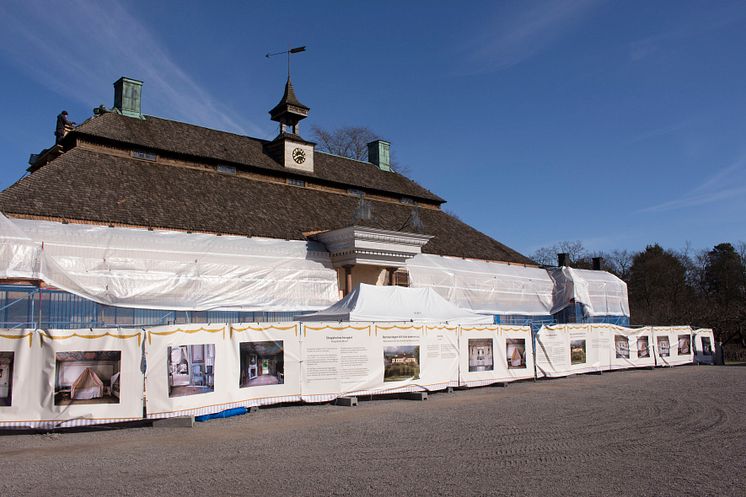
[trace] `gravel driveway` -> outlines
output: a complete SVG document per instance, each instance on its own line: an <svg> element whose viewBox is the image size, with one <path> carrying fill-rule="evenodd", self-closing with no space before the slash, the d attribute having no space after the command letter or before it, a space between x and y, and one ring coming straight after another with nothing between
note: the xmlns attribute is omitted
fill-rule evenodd
<svg viewBox="0 0 746 497"><path fill-rule="evenodd" d="M544 496L661 495L746 495L746 367L687 366L667 369L627 371L512 384L507 388L483 388L431 395L428 401L384 400L361 403L357 408L311 405L264 409L257 413L199 424L194 428L140 428L99 432L0 436L0 496L45 495L169 495L389 495L531 495Z"/></svg>

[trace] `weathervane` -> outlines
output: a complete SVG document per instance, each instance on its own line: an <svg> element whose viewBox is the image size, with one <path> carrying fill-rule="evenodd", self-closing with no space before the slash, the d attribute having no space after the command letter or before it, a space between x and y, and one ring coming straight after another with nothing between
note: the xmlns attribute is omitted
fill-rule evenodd
<svg viewBox="0 0 746 497"><path fill-rule="evenodd" d="M294 54L306 51L306 46L300 46L302 47L297 47L286 50L288 51L284 51L273 53L268 53L264 56L267 58L274 56L283 54L287 54L288 79L290 76L290 58L291 54Z"/></svg>

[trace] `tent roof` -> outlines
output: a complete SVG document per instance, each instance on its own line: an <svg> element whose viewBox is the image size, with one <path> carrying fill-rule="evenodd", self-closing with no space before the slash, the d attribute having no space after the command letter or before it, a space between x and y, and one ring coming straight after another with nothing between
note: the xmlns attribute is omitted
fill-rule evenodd
<svg viewBox="0 0 746 497"><path fill-rule="evenodd" d="M444 322L468 324L491 324L493 320L492 316L481 315L458 307L444 299L431 288L408 288L393 286L381 286L362 284L343 299L326 309L298 318L303 321L402 322L423 322L440 323Z"/></svg>

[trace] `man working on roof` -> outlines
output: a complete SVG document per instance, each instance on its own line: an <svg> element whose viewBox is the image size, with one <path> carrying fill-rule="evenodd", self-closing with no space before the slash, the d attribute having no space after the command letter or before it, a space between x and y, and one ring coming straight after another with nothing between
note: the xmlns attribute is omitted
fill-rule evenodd
<svg viewBox="0 0 746 497"><path fill-rule="evenodd" d="M65 134L65 127L69 125L74 127L75 123L68 120L68 112L64 110L57 116L55 132L56 142L58 144L60 143Z"/></svg>

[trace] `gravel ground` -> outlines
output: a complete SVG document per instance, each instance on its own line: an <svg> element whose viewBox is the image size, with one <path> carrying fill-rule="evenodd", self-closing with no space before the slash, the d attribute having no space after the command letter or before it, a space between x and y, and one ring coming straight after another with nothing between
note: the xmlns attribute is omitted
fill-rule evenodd
<svg viewBox="0 0 746 497"><path fill-rule="evenodd" d="M431 395L428 401L386 400L363 402L356 408L312 405L264 409L249 415L198 424L195 428L138 428L98 432L0 436L0 496L44 495L264 495L574 495L746 495L746 367L687 366L670 369L625 371L536 382L513 383L507 388L485 388Z"/></svg>

